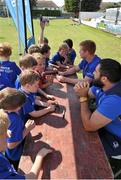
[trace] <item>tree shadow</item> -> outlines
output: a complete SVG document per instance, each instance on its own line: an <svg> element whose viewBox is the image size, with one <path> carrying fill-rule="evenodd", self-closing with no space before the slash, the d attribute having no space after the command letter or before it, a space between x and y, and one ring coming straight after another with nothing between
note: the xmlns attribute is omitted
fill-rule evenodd
<svg viewBox="0 0 121 180"><path fill-rule="evenodd" d="M35 121L36 125L48 124L46 125L51 126L55 128L64 128L66 125L67 127L68 121L62 117L59 117L55 115L49 114L51 115L47 115L46 117L40 119L36 119Z"/></svg>

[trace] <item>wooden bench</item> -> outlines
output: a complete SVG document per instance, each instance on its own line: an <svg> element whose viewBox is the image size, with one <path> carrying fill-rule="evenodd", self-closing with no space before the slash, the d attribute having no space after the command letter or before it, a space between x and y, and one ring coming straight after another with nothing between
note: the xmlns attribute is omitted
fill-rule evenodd
<svg viewBox="0 0 121 180"><path fill-rule="evenodd" d="M112 179L113 175L112 171L105 154L103 147L99 138L98 133L88 133L84 130L81 119L80 114L80 104L77 98L73 89L73 86L65 84L60 84L56 82L47 90L49 94L55 95L58 101L61 106L56 113L53 113L40 118L40 119L36 120L36 126L33 130L31 134L26 139L25 147L24 148L24 152L21 159L19 167L24 172L28 172L31 168L35 157L38 151L41 147L47 147L51 146L56 150L52 154L48 155L45 159L42 170L39 175L39 178L46 179L83 179L81 178L90 179L100 179L98 178L107 179ZM65 117L63 116L65 111Z"/></svg>

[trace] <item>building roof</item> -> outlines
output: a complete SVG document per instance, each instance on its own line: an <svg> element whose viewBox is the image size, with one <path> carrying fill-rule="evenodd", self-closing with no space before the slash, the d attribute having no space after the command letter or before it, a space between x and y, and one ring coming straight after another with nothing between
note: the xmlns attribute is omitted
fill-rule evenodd
<svg viewBox="0 0 121 180"><path fill-rule="evenodd" d="M40 8L59 8L53 1L49 0L38 0L37 3L36 7L37 6Z"/></svg>

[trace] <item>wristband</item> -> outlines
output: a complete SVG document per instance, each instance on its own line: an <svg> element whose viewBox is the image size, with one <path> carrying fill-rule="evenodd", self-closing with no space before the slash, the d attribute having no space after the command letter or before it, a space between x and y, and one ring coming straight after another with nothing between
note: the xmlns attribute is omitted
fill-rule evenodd
<svg viewBox="0 0 121 180"><path fill-rule="evenodd" d="M82 103L88 101L88 97L80 97L80 103Z"/></svg>

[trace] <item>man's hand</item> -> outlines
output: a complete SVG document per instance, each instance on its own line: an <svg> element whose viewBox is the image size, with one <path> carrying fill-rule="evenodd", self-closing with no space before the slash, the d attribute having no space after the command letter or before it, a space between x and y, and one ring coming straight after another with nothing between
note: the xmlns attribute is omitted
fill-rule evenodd
<svg viewBox="0 0 121 180"><path fill-rule="evenodd" d="M90 86L88 82L82 81L78 83L77 83L74 88L74 89L76 93L79 97L87 97L88 95L89 88Z"/></svg>
<svg viewBox="0 0 121 180"><path fill-rule="evenodd" d="M29 131L30 131L35 128L36 124L35 124L34 120L28 120L25 125L25 128Z"/></svg>
<svg viewBox="0 0 121 180"><path fill-rule="evenodd" d="M65 82L65 78L66 77L62 76L57 75L56 77L58 81L64 83Z"/></svg>

